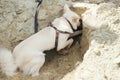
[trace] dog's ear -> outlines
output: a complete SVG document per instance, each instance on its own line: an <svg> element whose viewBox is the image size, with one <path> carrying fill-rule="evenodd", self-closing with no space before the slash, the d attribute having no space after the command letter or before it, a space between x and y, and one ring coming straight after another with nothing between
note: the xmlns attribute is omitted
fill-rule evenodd
<svg viewBox="0 0 120 80"><path fill-rule="evenodd" d="M64 6L64 13L68 11L69 10L70 10L68 5L66 3Z"/></svg>

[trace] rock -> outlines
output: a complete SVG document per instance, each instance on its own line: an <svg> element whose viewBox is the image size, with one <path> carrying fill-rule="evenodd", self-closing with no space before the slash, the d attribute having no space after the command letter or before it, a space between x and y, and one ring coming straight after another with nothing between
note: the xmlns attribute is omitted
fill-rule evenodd
<svg viewBox="0 0 120 80"><path fill-rule="evenodd" d="M120 71L120 44L120 21L119 23L120 17L120 7L115 7L115 5L112 5L108 3L103 3L99 5L87 4L86 6L86 4L83 6L84 3L78 3L76 4L80 7L79 8L87 7L86 11L82 14L83 24L84 22L84 27L88 28L90 30L88 31L89 35L87 37L89 41L89 48L86 52L84 56L82 64L79 65L76 69L64 76L64 78L60 80L120 80L120 75L119 77ZM75 7L75 4L74 5ZM87 6L88 5L88 8Z"/></svg>
<svg viewBox="0 0 120 80"><path fill-rule="evenodd" d="M33 33L33 22L35 6L36 6L35 2L32 1L34 0L1 0L0 3L1 4L0 11L1 16L0 23L1 24L0 27L0 40L1 44L0 45L4 45L5 47L9 47L7 45L9 44L10 45L9 48L10 47L14 46L11 44L16 43L22 40L23 40L29 36Z"/></svg>

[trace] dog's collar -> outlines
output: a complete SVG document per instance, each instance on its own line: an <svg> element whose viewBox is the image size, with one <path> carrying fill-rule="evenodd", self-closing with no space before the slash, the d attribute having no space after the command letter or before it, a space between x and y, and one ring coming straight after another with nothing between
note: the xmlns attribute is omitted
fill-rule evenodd
<svg viewBox="0 0 120 80"><path fill-rule="evenodd" d="M51 22L47 25L53 27L55 30L61 33L68 34L73 34L71 32L63 31L59 30L54 26L53 25ZM69 20L65 17L64 17L66 21L67 21L71 28L73 32L77 30L74 30L73 26Z"/></svg>
<svg viewBox="0 0 120 80"><path fill-rule="evenodd" d="M73 32L75 31L72 24L71 23L66 17L64 17L69 24Z"/></svg>

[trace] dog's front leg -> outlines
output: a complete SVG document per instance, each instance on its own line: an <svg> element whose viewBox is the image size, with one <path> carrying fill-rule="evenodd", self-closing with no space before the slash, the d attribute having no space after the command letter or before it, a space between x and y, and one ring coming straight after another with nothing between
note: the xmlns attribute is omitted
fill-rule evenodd
<svg viewBox="0 0 120 80"><path fill-rule="evenodd" d="M62 49L68 47L66 48L70 48L71 44L72 46L73 40L74 39L71 39L67 40L63 41L65 42L61 41L59 42L58 46L57 51L60 51Z"/></svg>
<svg viewBox="0 0 120 80"><path fill-rule="evenodd" d="M70 48L74 40L73 39L69 39L68 41L67 39L66 46L68 48Z"/></svg>
<svg viewBox="0 0 120 80"><path fill-rule="evenodd" d="M70 40L66 40L63 44L64 44L64 47L62 45L62 49L64 50L62 50L60 49L60 45L58 49L62 51L58 52L58 53L64 55L65 55L69 53L68 49L63 49L63 48L68 47L66 48L70 48L73 42L73 39L68 39Z"/></svg>

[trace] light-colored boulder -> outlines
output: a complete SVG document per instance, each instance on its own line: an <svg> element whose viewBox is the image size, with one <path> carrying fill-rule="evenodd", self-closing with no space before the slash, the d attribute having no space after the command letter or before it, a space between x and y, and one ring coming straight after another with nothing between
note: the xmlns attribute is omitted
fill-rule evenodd
<svg viewBox="0 0 120 80"><path fill-rule="evenodd" d="M115 7L115 5L108 3L110 4L103 3L99 5L87 4L79 3L76 5L75 3L74 6L78 6L80 8L86 7L88 9L82 15L83 22L85 27L89 29L88 33L85 33L90 35L87 37L89 41L89 48L86 52L84 56L82 64L81 64L74 70L66 75L62 80L120 80L120 75L119 77L120 71L120 7Z"/></svg>
<svg viewBox="0 0 120 80"><path fill-rule="evenodd" d="M10 47L13 46L13 43L18 42L21 40L25 40L23 39L29 36L29 35L33 33L33 18L36 4L34 4L36 3L32 1L34 0L0 0L0 15L1 13L0 18L0 45L2 45L6 47Z"/></svg>

